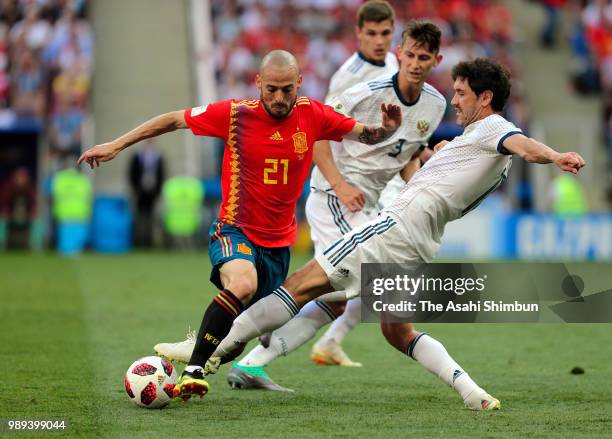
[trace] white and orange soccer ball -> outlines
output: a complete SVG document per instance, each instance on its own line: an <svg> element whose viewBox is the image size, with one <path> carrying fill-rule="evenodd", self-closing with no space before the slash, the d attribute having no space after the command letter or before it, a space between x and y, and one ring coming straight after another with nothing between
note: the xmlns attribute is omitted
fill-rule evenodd
<svg viewBox="0 0 612 439"><path fill-rule="evenodd" d="M131 401L139 406L147 408L162 408L168 404L172 399L172 395L174 387L177 383L177 374L173 365L166 359L155 356L148 356L136 360L128 369L125 375L124 380L125 389Z"/></svg>

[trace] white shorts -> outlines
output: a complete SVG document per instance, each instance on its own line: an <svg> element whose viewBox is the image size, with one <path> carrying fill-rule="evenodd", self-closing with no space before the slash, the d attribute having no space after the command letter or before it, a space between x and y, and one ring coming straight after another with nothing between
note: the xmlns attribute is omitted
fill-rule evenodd
<svg viewBox="0 0 612 439"><path fill-rule="evenodd" d="M378 202L379 206L382 208L389 206L398 196L402 189L405 187L406 183L403 179L398 172L395 177L388 182L384 189L381 193Z"/></svg>
<svg viewBox="0 0 612 439"><path fill-rule="evenodd" d="M346 298L359 296L361 287L361 263L420 263L424 262L402 225L399 221L391 216L384 214L371 221L351 231L315 257L326 273L331 285L337 290L346 290Z"/></svg>
<svg viewBox="0 0 612 439"><path fill-rule="evenodd" d="M367 215L364 211L354 212L350 212L339 200L333 193L329 193L316 190L311 190L306 202L305 209L306 217L310 226L311 232L311 237L314 244L315 251L315 255L321 254L327 247L331 245L339 239L345 234L371 220L376 214Z"/></svg>

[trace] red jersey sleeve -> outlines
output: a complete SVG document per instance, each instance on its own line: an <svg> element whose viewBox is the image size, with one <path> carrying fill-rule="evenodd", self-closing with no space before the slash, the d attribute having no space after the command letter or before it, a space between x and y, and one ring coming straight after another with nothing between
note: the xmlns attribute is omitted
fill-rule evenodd
<svg viewBox="0 0 612 439"><path fill-rule="evenodd" d="M200 107L189 108L184 111L184 115L186 123L191 130L196 135L214 137L226 139L228 135L231 104L230 100L208 104Z"/></svg>
<svg viewBox="0 0 612 439"><path fill-rule="evenodd" d="M317 112L320 112L321 127L317 141L318 140L328 140L341 141L343 137L353 129L356 123L356 120L337 112L331 106L315 101L311 101L317 107Z"/></svg>

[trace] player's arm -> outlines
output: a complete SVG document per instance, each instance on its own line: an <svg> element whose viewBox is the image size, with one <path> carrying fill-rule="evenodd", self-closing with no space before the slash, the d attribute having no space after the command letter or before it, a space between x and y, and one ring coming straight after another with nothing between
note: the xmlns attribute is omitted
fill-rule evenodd
<svg viewBox="0 0 612 439"><path fill-rule="evenodd" d="M413 155L410 160L400 172L400 175L405 182L408 182L413 176L422 166L421 155L424 150L418 149Z"/></svg>
<svg viewBox="0 0 612 439"><path fill-rule="evenodd" d="M343 137L344 138L361 142L370 145L378 143L391 137L401 124L402 115L400 107L392 104L381 104L382 120L382 126L367 126L359 122L357 122L351 131Z"/></svg>
<svg viewBox="0 0 612 439"><path fill-rule="evenodd" d="M362 209L365 204L365 196L363 192L350 184L346 181L336 166L329 141L325 140L315 142L313 155L315 163L325 178L329 183L341 202L352 212L356 212Z"/></svg>
<svg viewBox="0 0 612 439"><path fill-rule="evenodd" d="M515 134L506 138L503 142L502 146L510 153L518 155L526 161L532 163L546 164L553 163L564 171L576 174L585 164L584 160L577 152L559 153L548 146L532 138L527 137L522 134Z"/></svg>
<svg viewBox="0 0 612 439"><path fill-rule="evenodd" d="M187 128L183 110L163 114L155 117L112 141L94 146L82 154L78 160L78 165L86 161L92 169L96 166L99 166L99 162L105 162L113 159L120 151L137 142L179 129Z"/></svg>

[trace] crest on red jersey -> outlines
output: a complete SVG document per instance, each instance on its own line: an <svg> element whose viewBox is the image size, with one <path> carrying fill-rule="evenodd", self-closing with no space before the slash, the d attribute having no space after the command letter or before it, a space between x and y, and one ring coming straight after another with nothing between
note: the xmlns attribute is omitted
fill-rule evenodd
<svg viewBox="0 0 612 439"><path fill-rule="evenodd" d="M294 145L294 149L296 154L301 154L305 153L308 149L307 139L306 134L305 132L298 132L292 135Z"/></svg>

